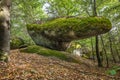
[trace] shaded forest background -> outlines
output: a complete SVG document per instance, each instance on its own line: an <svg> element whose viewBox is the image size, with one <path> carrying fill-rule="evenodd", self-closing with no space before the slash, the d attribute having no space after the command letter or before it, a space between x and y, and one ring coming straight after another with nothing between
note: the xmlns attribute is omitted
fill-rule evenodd
<svg viewBox="0 0 120 80"><path fill-rule="evenodd" d="M50 80L48 79L57 80L76 80L80 79L89 80L120 80L120 8L120 0L12 0L14 1L8 0L0 0L0 80L26 80L26 79L30 80L34 79L35 80ZM8 13L11 9L10 14ZM10 5L12 1L12 6ZM11 34L10 32L11 29Z"/></svg>
<svg viewBox="0 0 120 80"><path fill-rule="evenodd" d="M27 31L26 24L31 23L36 23L38 24L43 22L49 20L56 18L72 16L83 17L87 17L94 16L94 8L93 10L94 4L94 0L32 0L28 1L22 0L15 0L12 2L11 15L11 27L12 25L11 32L11 43L13 39L14 41L16 37L22 40L22 43L18 44L20 43L17 44L18 41L11 44L12 45L14 44L19 46L20 44L22 47L23 43L25 45L30 45L35 44L30 37ZM108 33L100 35L98 37L99 56L101 60L103 66L107 66L107 67L112 63L119 63L120 61L120 13L120 1L118 0L96 0L96 8L97 16L103 16L107 18L111 21L112 25L112 29ZM84 39L71 42L71 46L66 50L72 54L74 50L80 49L84 55L81 55L84 57L95 61L97 60L96 53L96 39L95 37L91 37L91 38Z"/></svg>
<svg viewBox="0 0 120 80"><path fill-rule="evenodd" d="M84 17L89 17L94 15L94 8L93 10L94 4L94 0L32 0L28 1L22 0L15 0L12 2L11 21L12 26L11 31L11 38L18 37L18 38L23 40L25 44L30 45L34 44L34 43L27 33L26 24L31 23L37 23L37 24L47 21L45 20L50 20L55 18L71 16ZM111 21L112 25L112 29L108 33L101 35L98 36L99 44L99 55L101 59L106 65L106 62L108 67L110 62L116 63L120 61L120 8L120 1L118 0L96 0L96 8L97 16L103 16L107 18ZM95 47L96 47L95 37L91 37L93 38L89 38L81 40L74 41L73 40L72 45L69 50L67 51L72 52L74 49L81 48L85 49L85 53L90 53L86 55L88 56L83 56L94 60L96 60L96 51ZM14 43L12 44L16 44L16 45L18 44Z"/></svg>

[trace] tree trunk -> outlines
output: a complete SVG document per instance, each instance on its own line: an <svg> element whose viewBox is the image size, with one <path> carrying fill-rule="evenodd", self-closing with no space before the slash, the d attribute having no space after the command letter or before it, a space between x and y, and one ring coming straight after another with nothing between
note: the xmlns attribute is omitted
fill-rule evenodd
<svg viewBox="0 0 120 80"><path fill-rule="evenodd" d="M113 42L114 48L120 62L120 54L119 54L119 48L118 47L120 47L119 45L119 41L120 39L118 39L118 42L117 43L118 43L118 45L115 43L115 37L113 37L113 35L111 34L111 37L114 39L114 41L112 41ZM117 31L118 36L119 36L119 30L117 29L116 31ZM118 38L119 38L119 37Z"/></svg>
<svg viewBox="0 0 120 80"><path fill-rule="evenodd" d="M99 49L99 40L98 36L95 37L96 43L96 54L98 63L98 67L102 67L102 62L100 58ZM93 3L93 16L97 16L96 5L96 0L94 0Z"/></svg>
<svg viewBox="0 0 120 80"><path fill-rule="evenodd" d="M98 63L98 67L102 67L102 62L100 57L99 48L99 43L98 36L96 36L96 54Z"/></svg>
<svg viewBox="0 0 120 80"><path fill-rule="evenodd" d="M8 54L10 50L10 15L9 11L10 9L10 5L11 3L10 2L12 1L8 0L0 0L0 60L3 61L8 61Z"/></svg>
<svg viewBox="0 0 120 80"><path fill-rule="evenodd" d="M106 62L107 63L106 67L109 67L109 60L107 55L107 51L106 51L104 42L102 36L103 35L100 36L103 48L104 52L105 52Z"/></svg>
<svg viewBox="0 0 120 80"><path fill-rule="evenodd" d="M93 41L91 37L91 41L92 53L92 58L95 62L95 57L94 52Z"/></svg>
<svg viewBox="0 0 120 80"><path fill-rule="evenodd" d="M114 63L116 63L116 61L113 50L112 45L112 41L110 37L111 36L109 32L109 40L110 50Z"/></svg>

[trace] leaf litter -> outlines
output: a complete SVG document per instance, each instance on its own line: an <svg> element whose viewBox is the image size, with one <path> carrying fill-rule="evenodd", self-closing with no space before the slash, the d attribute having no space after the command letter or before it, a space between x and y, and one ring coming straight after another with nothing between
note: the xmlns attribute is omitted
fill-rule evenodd
<svg viewBox="0 0 120 80"><path fill-rule="evenodd" d="M94 66L90 66L86 65L81 62L81 64L74 63L70 62L62 61L64 60L57 59L53 57L47 57L36 54L30 54L21 52L17 49L18 50L11 50L10 57L10 61L8 63L0 62L0 80L108 80L120 80L120 77L116 76L110 76L105 74L105 68L98 68Z"/></svg>

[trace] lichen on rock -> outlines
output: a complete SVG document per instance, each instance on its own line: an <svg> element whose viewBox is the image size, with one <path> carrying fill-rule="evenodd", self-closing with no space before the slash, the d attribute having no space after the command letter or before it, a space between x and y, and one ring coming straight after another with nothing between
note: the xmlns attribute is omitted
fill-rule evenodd
<svg viewBox="0 0 120 80"><path fill-rule="evenodd" d="M41 24L28 24L27 27L29 33L32 38L35 42L36 44L46 47L53 49L60 50L65 50L71 41L79 39L87 38L90 37L101 34L108 32L111 28L111 23L108 18L107 20L105 17L87 17L81 18L76 17L72 18L59 18L49 21L46 22Z"/></svg>

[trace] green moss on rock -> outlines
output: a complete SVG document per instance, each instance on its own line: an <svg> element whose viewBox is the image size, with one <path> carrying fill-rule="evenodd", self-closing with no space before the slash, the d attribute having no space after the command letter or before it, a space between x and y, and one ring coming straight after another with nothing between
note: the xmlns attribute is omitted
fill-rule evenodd
<svg viewBox="0 0 120 80"><path fill-rule="evenodd" d="M111 24L109 20L104 17L87 17L85 18L60 18L49 21L45 22L47 23L39 24L29 24L27 25L28 29L32 30L36 30L40 31L48 29L61 29L62 27L63 31L65 29L69 30L67 29L73 29L71 30L77 31L82 30L80 31L85 31L85 29L97 28L96 27L99 29L100 28L111 29Z"/></svg>
<svg viewBox="0 0 120 80"><path fill-rule="evenodd" d="M0 50L0 61L7 62L8 62L9 57L8 53Z"/></svg>
<svg viewBox="0 0 120 80"><path fill-rule="evenodd" d="M25 44L24 41L20 38L16 37L12 37L10 41L10 47L11 49L15 49L19 48Z"/></svg>
<svg viewBox="0 0 120 80"><path fill-rule="evenodd" d="M19 50L22 52L32 53L36 53L40 55L50 57L54 57L67 61L74 62L78 62L78 61L64 53L59 51L53 50L39 46L33 45L31 46L27 46L29 47Z"/></svg>
<svg viewBox="0 0 120 80"><path fill-rule="evenodd" d="M63 40L63 37L65 41L70 41L74 39L77 39L89 37L101 34L107 32L111 29L111 22L107 19L103 17L87 17L85 18L60 18L49 21L45 22L47 23L39 24L28 24L27 26L28 30L34 30L36 32L41 32L43 36L44 35L47 36L49 38L57 40Z"/></svg>
<svg viewBox="0 0 120 80"><path fill-rule="evenodd" d="M105 17L88 17L80 18L77 17L73 18L60 18L45 22L46 23L38 24L28 24L27 27L28 31L30 35L37 45L39 45L53 49L60 50L65 50L70 42L74 40L86 38L94 36L108 32L111 29L112 25L111 27L111 23L108 18L107 20Z"/></svg>

